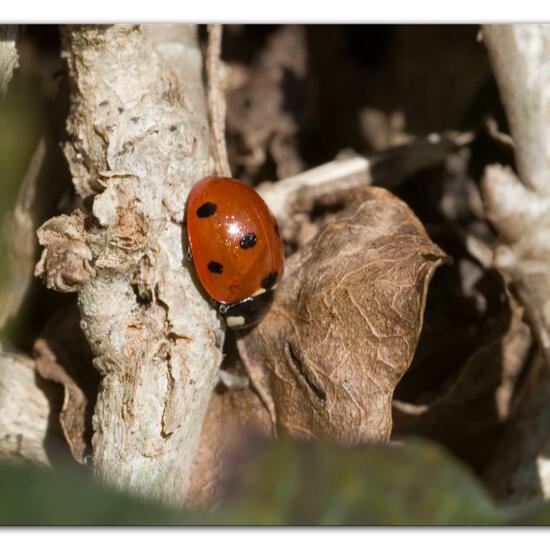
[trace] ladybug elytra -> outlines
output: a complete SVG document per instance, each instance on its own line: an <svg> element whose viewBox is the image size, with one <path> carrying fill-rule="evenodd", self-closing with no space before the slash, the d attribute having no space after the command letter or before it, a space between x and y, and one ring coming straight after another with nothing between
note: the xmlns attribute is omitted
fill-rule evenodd
<svg viewBox="0 0 550 550"><path fill-rule="evenodd" d="M236 179L225 177L210 177L197 182L189 194L186 210L186 223L189 246L188 255L193 261L198 278L205 291L216 304L228 327L236 329L242 329L254 325L263 317L272 301L274 290L283 273L284 251L276 220L263 200L254 190Z"/></svg>

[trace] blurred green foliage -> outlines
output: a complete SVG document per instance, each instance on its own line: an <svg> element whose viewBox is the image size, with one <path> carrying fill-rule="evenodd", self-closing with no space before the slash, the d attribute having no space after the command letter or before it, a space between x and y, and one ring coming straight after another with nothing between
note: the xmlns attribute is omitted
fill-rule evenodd
<svg viewBox="0 0 550 550"><path fill-rule="evenodd" d="M499 524L501 520L492 503L471 474L438 447L430 443L412 440L398 447L374 446L346 450L323 444L299 444L288 442L280 442L267 451L258 463L251 466L241 490L241 494L215 512L216 522L227 524L314 525L474 525Z"/></svg>
<svg viewBox="0 0 550 550"><path fill-rule="evenodd" d="M7 212L14 202L38 140L40 131L44 124L46 106L39 89L40 84L36 76L27 74L17 70L9 86L7 95L0 103L0 222L4 219Z"/></svg>
<svg viewBox="0 0 550 550"><path fill-rule="evenodd" d="M2 464L0 468L0 524L5 525L150 525L179 524L185 519L181 514L160 506L155 503L150 503L107 488L80 472L75 471L71 468L61 471L24 465Z"/></svg>
<svg viewBox="0 0 550 550"><path fill-rule="evenodd" d="M30 76L16 70L16 75L10 84L7 95L0 103L0 220L4 217L7 210L13 202L21 183L38 139L39 130L43 123L43 114L44 106L40 99L38 87L40 82Z"/></svg>
<svg viewBox="0 0 550 550"><path fill-rule="evenodd" d="M14 206L20 189L45 122L47 106L40 90L40 82L37 75L27 73L17 68L9 85L6 96L0 99L0 295L8 290L7 284L10 277L7 252L12 236L8 230L7 221L7 215ZM19 326L0 331L0 335L3 340L9 340L15 330L19 330ZM24 326L23 320L19 324Z"/></svg>
<svg viewBox="0 0 550 550"><path fill-rule="evenodd" d="M232 488L222 503L211 512L174 510L130 496L103 486L86 475L71 468L55 471L28 466L0 465L0 524L21 525L371 525L498 525L507 523L544 524L550 522L550 508L539 508L509 517L498 511L472 474L440 448L428 442L412 440L398 447L369 446L358 449L345 450L319 443L300 444L282 441L270 446L254 458L241 461L228 486Z"/></svg>

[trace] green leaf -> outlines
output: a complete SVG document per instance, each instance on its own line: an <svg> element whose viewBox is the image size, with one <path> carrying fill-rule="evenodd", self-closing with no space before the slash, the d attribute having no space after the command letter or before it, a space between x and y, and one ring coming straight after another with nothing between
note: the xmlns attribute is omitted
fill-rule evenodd
<svg viewBox="0 0 550 550"><path fill-rule="evenodd" d="M242 494L229 501L215 513L215 521L226 524L298 525L494 525L502 522L494 506L472 474L440 448L428 442L413 440L399 447L369 446L360 449L346 450L323 444L298 445L290 442L280 442L267 451L257 464L251 466L245 480Z"/></svg>
<svg viewBox="0 0 550 550"><path fill-rule="evenodd" d="M550 502L536 501L526 505L520 505L519 507L506 511L507 519L506 523L509 525L524 526L546 526L550 525Z"/></svg>
<svg viewBox="0 0 550 550"><path fill-rule="evenodd" d="M25 465L1 464L0 469L0 524L5 525L155 525L180 524L185 522L185 515L150 502L145 501L105 487L79 471L59 471Z"/></svg>
<svg viewBox="0 0 550 550"><path fill-rule="evenodd" d="M428 442L413 440L397 447L371 445L348 450L321 443L300 444L288 441L279 441L267 447L260 456L243 462L234 475L240 482L237 490L212 512L178 511L136 498L103 486L80 471L50 470L28 466L0 465L0 524L23 525L290 525L483 525L504 523L488 497L469 472L440 448Z"/></svg>

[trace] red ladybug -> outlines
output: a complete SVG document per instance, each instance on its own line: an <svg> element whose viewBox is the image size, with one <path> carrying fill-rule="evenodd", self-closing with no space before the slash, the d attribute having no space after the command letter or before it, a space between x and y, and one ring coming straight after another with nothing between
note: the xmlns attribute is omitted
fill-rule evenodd
<svg viewBox="0 0 550 550"><path fill-rule="evenodd" d="M192 259L200 282L208 295L217 303L220 314L225 318L228 327L242 329L257 323L264 315L273 298L273 292L283 273L284 261L284 251L276 220L263 200L254 190L238 180L225 177L209 177L198 182L189 193L186 210L186 223L189 246L188 257Z"/></svg>

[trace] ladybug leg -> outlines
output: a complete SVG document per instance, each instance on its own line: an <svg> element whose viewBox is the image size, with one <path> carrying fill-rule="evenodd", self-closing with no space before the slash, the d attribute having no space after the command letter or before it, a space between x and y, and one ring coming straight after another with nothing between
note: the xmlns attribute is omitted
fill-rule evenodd
<svg viewBox="0 0 550 550"><path fill-rule="evenodd" d="M191 261L192 259L192 252L189 244L187 247L186 256L188 261Z"/></svg>

